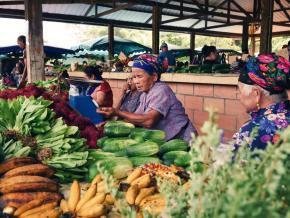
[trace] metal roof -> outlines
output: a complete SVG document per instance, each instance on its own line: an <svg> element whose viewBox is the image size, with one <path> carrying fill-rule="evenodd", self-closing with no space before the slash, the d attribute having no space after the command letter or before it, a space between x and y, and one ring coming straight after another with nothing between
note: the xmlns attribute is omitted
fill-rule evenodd
<svg viewBox="0 0 290 218"><path fill-rule="evenodd" d="M169 0L151 0L143 1L139 0L117 1L78 0L42 0L43 4L43 16L44 20L92 24L105 25L109 23L113 23L117 26L123 27L140 28L150 29L152 22L152 9L153 5L159 5L161 9L161 29L164 30L182 32L191 32L195 31L198 34L210 35L239 36L242 32L242 21L253 22L259 22L259 3L261 0ZM290 35L290 0L274 0L273 34ZM18 1L12 0L0 0L0 17L5 17L24 18L24 9L23 0ZM97 2L112 2L102 4Z"/></svg>

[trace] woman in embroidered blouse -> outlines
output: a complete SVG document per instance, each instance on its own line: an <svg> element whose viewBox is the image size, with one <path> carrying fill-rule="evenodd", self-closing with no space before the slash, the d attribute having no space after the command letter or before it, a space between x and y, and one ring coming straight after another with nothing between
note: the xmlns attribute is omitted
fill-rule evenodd
<svg viewBox="0 0 290 218"><path fill-rule="evenodd" d="M279 130L286 129L290 122L290 103L287 95L287 91L290 87L290 63L284 58L274 55L260 55L256 58L250 58L239 78L240 101L252 118L240 128L239 132L234 135L235 145L236 148L246 144L252 149L265 149L268 142L275 143L279 138Z"/></svg>

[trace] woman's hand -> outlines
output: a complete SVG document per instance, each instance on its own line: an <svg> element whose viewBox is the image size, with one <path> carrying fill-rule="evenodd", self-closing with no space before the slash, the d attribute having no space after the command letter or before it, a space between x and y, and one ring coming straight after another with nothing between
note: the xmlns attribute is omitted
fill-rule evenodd
<svg viewBox="0 0 290 218"><path fill-rule="evenodd" d="M112 107L100 107L102 108L98 108L97 111L98 113L102 114L107 117L111 117L116 115L117 109L116 109Z"/></svg>

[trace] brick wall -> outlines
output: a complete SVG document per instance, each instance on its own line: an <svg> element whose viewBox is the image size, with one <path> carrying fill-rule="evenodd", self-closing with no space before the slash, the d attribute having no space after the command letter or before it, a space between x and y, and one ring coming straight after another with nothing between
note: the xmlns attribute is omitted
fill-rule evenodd
<svg viewBox="0 0 290 218"><path fill-rule="evenodd" d="M230 139L232 136L238 129L248 118L242 105L240 104L237 86L233 85L222 85L200 84L193 84L179 83L169 82L167 83L176 94L177 98L181 101L190 119L198 130L199 131L204 122L208 119L208 114L205 110L206 108L211 107L215 108L219 116L218 120L218 124L220 128L224 129L224 134L226 139ZM112 88L114 96L114 105L118 102L120 98L121 89L125 82L125 80L110 79L106 80L109 82Z"/></svg>

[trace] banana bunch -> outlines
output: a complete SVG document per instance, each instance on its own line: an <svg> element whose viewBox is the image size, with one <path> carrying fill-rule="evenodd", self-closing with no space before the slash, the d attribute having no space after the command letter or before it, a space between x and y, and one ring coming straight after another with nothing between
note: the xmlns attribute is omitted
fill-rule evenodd
<svg viewBox="0 0 290 218"><path fill-rule="evenodd" d="M22 157L20 158L14 158L4 161L0 166L0 173L2 177L0 181L0 193L2 194L0 198L0 206L3 210L3 212L14 216L15 217L25 218L32 217L30 218L39 217L58 217L59 213L59 210L55 209L62 198L62 195L58 193L59 188L57 183L50 178L54 175L54 170L45 165L37 163L37 161L30 157Z"/></svg>
<svg viewBox="0 0 290 218"><path fill-rule="evenodd" d="M107 192L104 182L101 175L97 175L92 182L89 187L85 192L85 193L81 195L81 188L79 183L75 180L72 184L70 190L69 197L67 200L63 199L60 204L60 207L64 215L65 214L72 214L78 217L90 217L92 218L105 216L107 214L108 210L115 202L114 198Z"/></svg>
<svg viewBox="0 0 290 218"><path fill-rule="evenodd" d="M158 193L158 190L155 182L150 174L145 174L142 172L142 168L135 168L132 172L123 183L127 184L129 187L125 194L125 198L128 203L128 204L137 206L139 207L141 211L146 211L150 213L151 214L157 215L161 213L165 208L165 197Z"/></svg>

